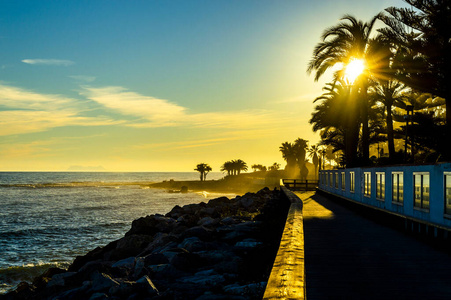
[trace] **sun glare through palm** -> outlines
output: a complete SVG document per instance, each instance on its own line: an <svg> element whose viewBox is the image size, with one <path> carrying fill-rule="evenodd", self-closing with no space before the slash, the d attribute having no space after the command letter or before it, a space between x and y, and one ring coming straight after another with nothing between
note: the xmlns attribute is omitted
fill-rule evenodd
<svg viewBox="0 0 451 300"><path fill-rule="evenodd" d="M345 77L347 81L351 84L355 81L358 76L364 71L365 67L365 63L363 59L352 59L347 65L345 68Z"/></svg>

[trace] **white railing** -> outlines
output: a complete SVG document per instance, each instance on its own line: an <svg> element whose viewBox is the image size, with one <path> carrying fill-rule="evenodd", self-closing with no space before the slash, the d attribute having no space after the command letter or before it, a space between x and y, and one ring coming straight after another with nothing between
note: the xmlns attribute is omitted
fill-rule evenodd
<svg viewBox="0 0 451 300"><path fill-rule="evenodd" d="M451 162L431 165L408 165L364 168L356 168L320 171L318 189L323 191L366 205L430 225L447 230L451 230Z"/></svg>

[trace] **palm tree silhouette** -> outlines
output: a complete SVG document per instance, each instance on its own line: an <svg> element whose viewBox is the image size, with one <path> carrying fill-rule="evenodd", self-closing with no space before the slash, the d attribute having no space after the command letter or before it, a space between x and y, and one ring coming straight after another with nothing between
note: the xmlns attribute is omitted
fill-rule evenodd
<svg viewBox="0 0 451 300"><path fill-rule="evenodd" d="M319 149L318 145L311 145L308 149L308 156L312 158L312 161L314 165L315 169L315 178L317 178L318 173L319 155L318 157Z"/></svg>
<svg viewBox="0 0 451 300"><path fill-rule="evenodd" d="M305 180L307 178L308 174L308 170L306 166L305 165L305 161L306 153L308 146L308 141L300 138L299 138L295 140L294 145L297 161L300 170L301 180Z"/></svg>
<svg viewBox="0 0 451 300"><path fill-rule="evenodd" d="M239 175L241 172L242 171L246 171L248 170L248 166L247 165L243 160L239 159L237 160L232 160L234 173L235 175Z"/></svg>
<svg viewBox="0 0 451 300"><path fill-rule="evenodd" d="M242 172L240 171L246 171L248 170L248 166L247 165L243 160L239 159L238 160L234 160L225 162L221 167L221 171L227 171L228 175L238 175Z"/></svg>
<svg viewBox="0 0 451 300"><path fill-rule="evenodd" d="M356 19L355 17L346 14L338 25L329 28L322 34L322 41L315 48L313 54L313 58L310 62L308 68L309 73L316 71L315 82L329 69L338 64L346 65L354 59L360 59L367 60L368 49L371 41L370 35L378 16L365 23ZM369 138L368 115L368 99L367 92L369 85L370 70L368 68L356 81L355 85L359 91L359 99L362 121L362 157L367 161L369 157ZM344 69L336 73L336 77L340 78L344 78Z"/></svg>
<svg viewBox="0 0 451 300"><path fill-rule="evenodd" d="M321 131L322 145L329 145L333 147L335 151L343 150L346 164L348 167L356 165L357 152L359 137L359 112L358 108L355 104L354 98L351 97L349 89L344 84L342 80L337 80L336 82L327 84L323 89L324 93L313 102L321 101L316 107L309 122L313 125L313 131Z"/></svg>
<svg viewBox="0 0 451 300"><path fill-rule="evenodd" d="M205 182L207 174L213 169L208 165L209 164L204 163L199 163L194 170L200 172L200 180Z"/></svg>
<svg viewBox="0 0 451 300"><path fill-rule="evenodd" d="M445 99L446 107L446 123L443 129L437 127L437 130L444 130L446 144L442 153L444 160L451 160L451 115L451 7L448 0L435 0L431 1L417 0L405 0L412 8L402 8L390 7L385 10L388 14L378 17L388 26L378 30L398 48L396 53L400 58L395 66L397 71L396 78L411 87L420 91L436 95Z"/></svg>
<svg viewBox="0 0 451 300"><path fill-rule="evenodd" d="M227 174L228 176L232 175L233 171L233 163L231 161L227 161L221 166L220 170L223 172L227 172Z"/></svg>
<svg viewBox="0 0 451 300"><path fill-rule="evenodd" d="M297 160L296 154L296 150L293 144L288 142L284 142L279 148L279 149L282 154L283 159L287 162L286 168L285 168L288 173L288 176L291 177L295 175L296 166Z"/></svg>

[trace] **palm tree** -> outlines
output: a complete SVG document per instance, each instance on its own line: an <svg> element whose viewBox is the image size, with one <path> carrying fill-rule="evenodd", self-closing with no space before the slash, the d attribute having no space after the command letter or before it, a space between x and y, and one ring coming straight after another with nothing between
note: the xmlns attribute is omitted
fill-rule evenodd
<svg viewBox="0 0 451 300"><path fill-rule="evenodd" d="M213 169L208 165L209 164L204 163L199 163L194 170L200 172L200 180L205 182L207 174Z"/></svg>
<svg viewBox="0 0 451 300"><path fill-rule="evenodd" d="M253 167L251 168L255 171L253 172L262 171L266 171L266 167L261 164L255 164L251 166Z"/></svg>
<svg viewBox="0 0 451 300"><path fill-rule="evenodd" d="M269 169L271 171L276 171L280 169L280 163L279 165L276 161L275 163L272 163L274 164L270 166Z"/></svg>
<svg viewBox="0 0 451 300"><path fill-rule="evenodd" d="M338 64L346 65L353 60L358 59L366 60L369 46L371 40L370 35L378 16L365 23L356 19L352 16L346 15L341 20L339 24L325 30L322 36L322 41L314 48L313 58L310 62L308 68L308 72L316 71L315 82L329 69ZM369 138L368 115L368 99L367 95L368 83L368 78L370 75L370 71L367 66L366 72L356 80L355 86L357 91L360 91L359 103L361 103L362 123L362 132L363 158L368 161L369 155ZM344 71L336 73L336 77L343 77Z"/></svg>
<svg viewBox="0 0 451 300"><path fill-rule="evenodd" d="M318 147L319 159L319 168L320 170L324 170L325 168L325 160L326 150L324 146L321 146L321 148Z"/></svg>
<svg viewBox="0 0 451 300"><path fill-rule="evenodd" d="M395 80L384 80L379 82L379 84L373 86L371 96L374 100L383 104L385 108L386 128L388 146L389 156L389 160L393 162L395 154L394 132L393 125L393 114L392 110L394 106L398 107L400 106L404 106L404 103L408 100L408 96L406 86L400 82Z"/></svg>
<svg viewBox="0 0 451 300"><path fill-rule="evenodd" d="M396 54L399 58L395 66L397 78L408 86L426 93L430 93L445 99L446 107L446 125L436 129L444 130L445 140L448 144L442 153L444 160L451 160L451 115L451 6L448 0L404 0L413 7L407 8L388 7L385 11L389 14L381 15L380 19L389 27L379 29L379 31L398 47Z"/></svg>
<svg viewBox="0 0 451 300"><path fill-rule="evenodd" d="M319 150L318 145L311 145L308 149L309 156L308 154L308 156L312 158L312 161L314 165L315 169L315 177L317 176L318 172L319 157L318 156Z"/></svg>
<svg viewBox="0 0 451 300"><path fill-rule="evenodd" d="M227 161L221 166L220 170L223 172L225 172L226 171L228 176L232 175L233 169L233 162L231 161Z"/></svg>
<svg viewBox="0 0 451 300"><path fill-rule="evenodd" d="M356 162L358 145L360 127L359 122L359 112L354 100L349 90L344 84L343 80L338 80L334 83L329 83L323 88L324 92L321 96L315 99L314 102L321 101L316 107L309 122L313 125L313 131L320 131L321 139L320 145L329 145L333 147L335 151L344 151L346 165L349 167L355 166Z"/></svg>
<svg viewBox="0 0 451 300"><path fill-rule="evenodd" d="M385 10L388 14L378 16L388 27L379 29L379 31L396 45L401 47L400 55L404 56L405 60L397 64L398 78L409 86L416 89L439 96L446 100L446 123L451 125L451 6L448 0L405 0L412 8L402 8L390 7Z"/></svg>
<svg viewBox="0 0 451 300"><path fill-rule="evenodd" d="M232 160L233 165L234 175L240 175L241 171L246 171L248 170L248 166L247 165L243 160L239 159L237 160Z"/></svg>
<svg viewBox="0 0 451 300"><path fill-rule="evenodd" d="M308 169L305 165L305 160L306 152L308 148L308 141L300 138L299 138L295 140L294 145L297 160L298 166L300 170L301 179L303 180L307 178L308 173Z"/></svg>
<svg viewBox="0 0 451 300"><path fill-rule="evenodd" d="M279 148L279 149L282 153L283 160L284 159L287 163L285 169L287 172L289 177L294 176L295 174L297 159L294 145L288 142L284 142Z"/></svg>

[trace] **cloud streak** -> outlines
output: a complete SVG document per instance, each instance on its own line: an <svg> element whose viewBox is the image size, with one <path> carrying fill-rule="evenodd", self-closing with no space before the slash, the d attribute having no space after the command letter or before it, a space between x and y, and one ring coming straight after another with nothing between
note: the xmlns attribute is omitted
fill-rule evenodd
<svg viewBox="0 0 451 300"><path fill-rule="evenodd" d="M55 127L72 126L95 126L119 124L122 121L114 121L106 117L88 117L81 115L82 109L77 107L78 100L58 95L46 94L42 94L11 86L0 84L0 114L0 136L38 132L45 131Z"/></svg>
<svg viewBox="0 0 451 300"><path fill-rule="evenodd" d="M80 93L82 95L89 99L98 103L109 109L125 115L134 116L152 122L152 126L148 127L156 127L173 126L177 123L179 119L184 117L185 115L186 108L183 107L166 100L151 97L128 91L128 90L122 87L114 86L97 88L88 87L84 87Z"/></svg>
<svg viewBox="0 0 451 300"><path fill-rule="evenodd" d="M74 64L74 62L69 60L55 59L23 59L22 62L27 64L36 65L41 65L60 66L69 66Z"/></svg>
<svg viewBox="0 0 451 300"><path fill-rule="evenodd" d="M127 126L138 128L167 127L186 126L200 128L215 128L238 129L249 130L253 128L260 128L267 127L269 123L273 125L280 124L283 118L272 112L263 110L249 110L225 112L191 113L188 108L182 106L167 100L154 98L130 91L122 87L113 86L98 88L84 86L79 93L85 97L100 104L109 109L124 115L137 117L137 120L127 122Z"/></svg>

